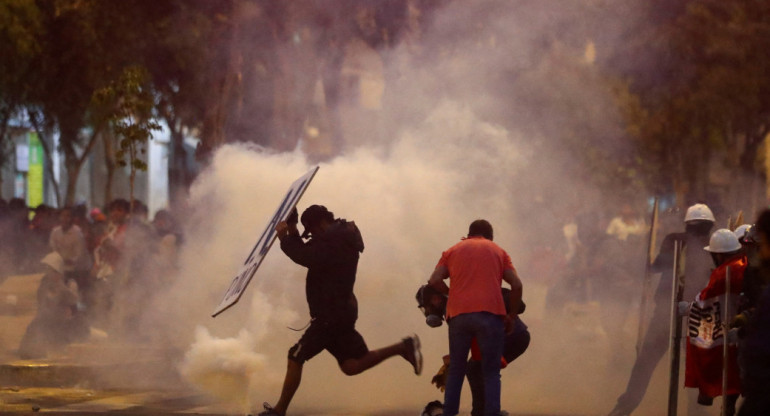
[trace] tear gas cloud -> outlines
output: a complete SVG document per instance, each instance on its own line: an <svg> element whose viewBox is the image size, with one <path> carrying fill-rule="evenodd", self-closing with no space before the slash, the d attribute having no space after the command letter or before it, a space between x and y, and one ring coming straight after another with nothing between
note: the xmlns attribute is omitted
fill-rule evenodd
<svg viewBox="0 0 770 416"><path fill-rule="evenodd" d="M577 381L590 379L593 367L602 361L596 341L568 345L573 329L542 339L547 332L542 329L544 289L537 276L527 276L530 247L520 237L520 228L531 226L511 221L521 199L510 193L508 182L499 178L513 178L531 165L526 142L513 138L506 130L482 122L460 104L440 104L421 129L405 132L386 155L363 148L320 165L320 170L299 204L300 210L314 203L326 205L336 216L356 221L367 245L360 261L356 288L360 314L357 326L371 349L386 346L415 331L422 337L426 373L416 378L406 362L396 357L358 376L345 378L330 355L323 353L306 364L303 383L292 405L294 409L378 411L419 407L442 396L429 382L447 350L445 327L433 330L426 326L413 297L418 287L425 283L441 253L467 233L468 224L476 218L487 218L496 229L496 241L509 251L523 278L529 310L522 318L532 326L533 346L502 375L506 392L503 404L509 409L553 409L559 406L548 402L544 392L553 391L552 379L564 388L594 389ZM279 155L241 144L220 148L210 167L191 190L190 204L194 216L187 228L180 275L173 290L163 299L165 316L153 319L156 325L167 322L168 332L179 343L187 339L194 349L208 349L200 343L221 342L246 329L253 349L243 347L240 352L254 351L263 357L258 372L246 365L222 368L224 374L243 372L251 377L251 403L275 399L279 393L288 349L301 335L287 328L303 328L309 320L304 295L304 269L292 263L274 246L239 303L216 318L209 317L292 181L312 166L300 150ZM562 368L548 369L544 361L534 362L547 349L563 359L582 355L580 362L561 362ZM205 327L212 336L192 338L194 324ZM577 403L567 403L565 410L575 410ZM607 386L597 381L596 394ZM217 364L194 364L209 368ZM225 355L238 351L220 350Z"/></svg>
<svg viewBox="0 0 770 416"><path fill-rule="evenodd" d="M232 406L234 411L243 412L249 411L248 394L250 386L250 379L253 375L262 372L264 368L264 357L253 351L253 338L246 330L242 330L237 337L221 339L214 339L203 326L196 328L195 342L185 355L184 365L181 369L182 375L192 383L220 398Z"/></svg>
<svg viewBox="0 0 770 416"><path fill-rule="evenodd" d="M306 364L302 384L291 405L293 411L385 411L391 409L420 409L429 401L444 398L429 382L448 350L446 328L428 329L413 297L418 287L426 282L441 253L464 236L471 221L484 217L495 227L495 241L510 253L523 281L528 310L522 317L533 335L529 350L502 373L503 408L511 411L596 412L609 410L628 377L633 353L631 349L619 352L620 363L609 364L607 336L598 328L595 308L577 309L557 320L545 319L545 293L556 276L544 275L534 262L557 262L565 249L560 227L569 221L570 206L579 202L590 205L604 195L612 195L616 190L599 191L564 173L574 161L567 151L544 152L526 119L540 110L518 93L502 98L491 81L503 79L492 71L496 67L530 68L525 75L534 85L548 85L577 106L562 106L562 111L589 112L610 99L608 91L596 91L581 78L567 78L544 83L556 62L532 58L544 52L540 35L568 21L570 16L529 4L528 10L499 8L481 13L481 8L452 3L438 13L432 31L424 34L425 59L418 58L405 44L388 53L388 58L398 63L398 74L383 102L382 117L388 121L381 141L348 136L344 153L325 161L298 206L300 211L312 204L324 204L338 217L357 222L367 246L360 260L355 291L359 301L358 328L372 350L390 344L415 331L422 339L425 367L423 376L415 377L408 363L395 357L356 377L343 376L332 356L324 352ZM249 391L239 390L245 407L267 400L274 403L280 393L288 349L300 338L302 329L309 321L304 294L304 269L292 263L276 245L267 256L239 303L216 318L209 317L292 182L315 164L302 143L293 151L280 153L244 144L222 146L190 189L180 272L173 288L158 302L150 319L166 343L172 343L187 352L181 370L193 384L206 389L212 379L249 380ZM521 127L500 123L500 108L514 108ZM446 53L444 44L461 26L465 34L479 32L465 40L452 39L455 50ZM552 258L534 257L534 247L545 242L556 251ZM479 47L491 42L512 42L509 48ZM469 410L470 394L466 384L461 407ZM484 26L497 28L497 38L482 35ZM610 114L604 114L610 132L619 121ZM554 124L574 114L552 113ZM632 345L635 334L622 334ZM623 143L609 151L625 152ZM650 395L663 394L653 387Z"/></svg>
<svg viewBox="0 0 770 416"><path fill-rule="evenodd" d="M363 409L403 408L408 396L414 406L437 395L427 376L446 351L445 331L427 331L413 295L426 280L443 250L466 234L469 222L482 217L497 225L497 242L514 250L515 235L506 230L511 208L506 181L490 180L488 176L505 172L510 176L526 165L526 151L516 146L504 130L483 123L460 105L449 103L439 106L421 130L407 132L393 145L387 158L363 148L323 164L299 205L300 210L313 203L324 204L339 217L355 221L363 233L366 248L360 260L356 288L360 313L358 328L372 349L400 341L402 337L416 331L423 338L427 367L425 376L415 378L408 363L396 358L352 379L343 376L331 356L323 354L307 364L302 389L293 407L317 406L323 402L342 409ZM255 375L256 379L282 380L287 350L301 335L286 328L301 328L309 321L304 295L304 270L285 257L277 246L269 253L240 303L214 319L208 318L276 208L288 185L311 166L300 149L290 154L274 154L245 146L226 146L217 153L209 169L191 189L190 205L196 212L195 226L187 230L187 242L182 257L183 269L171 298L179 309L180 322L195 316L214 336L229 337L243 327L253 335L255 351L266 356L264 369ZM257 380L253 393L262 398L276 396L279 384L260 386Z"/></svg>

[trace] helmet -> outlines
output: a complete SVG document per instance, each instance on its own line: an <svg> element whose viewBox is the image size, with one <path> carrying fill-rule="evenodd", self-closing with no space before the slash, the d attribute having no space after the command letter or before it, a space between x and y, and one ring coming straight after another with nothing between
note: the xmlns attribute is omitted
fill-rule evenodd
<svg viewBox="0 0 770 416"><path fill-rule="evenodd" d="M728 229L718 229L710 236L709 246L704 247L704 250L714 253L730 253L738 250L742 247L735 234Z"/></svg>
<svg viewBox="0 0 770 416"><path fill-rule="evenodd" d="M687 209L684 221L687 222L701 220L715 222L714 216L712 212L707 205L703 204L694 204Z"/></svg>
<svg viewBox="0 0 770 416"><path fill-rule="evenodd" d="M737 227L734 231L734 233L740 242L742 243L746 242L746 238L749 234L749 232L752 227L752 225L748 224L744 224Z"/></svg>

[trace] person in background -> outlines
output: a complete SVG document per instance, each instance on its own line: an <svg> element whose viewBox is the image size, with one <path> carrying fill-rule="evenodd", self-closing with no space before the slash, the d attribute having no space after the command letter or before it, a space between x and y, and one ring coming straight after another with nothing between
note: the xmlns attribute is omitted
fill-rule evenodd
<svg viewBox="0 0 770 416"><path fill-rule="evenodd" d="M737 357L737 345L729 341L725 330L735 314L738 297L741 292L744 272L747 266L747 260L736 235L728 229L719 229L711 235L709 245L703 249L710 253L716 267L711 273L708 283L699 293L690 307L688 322L688 330L686 356L685 387L698 388L698 404L711 406L714 398L722 395L723 354L723 343L728 342L726 393L727 397L723 398L727 416L734 416L736 403L740 392L740 381ZM725 305L729 305L732 311L728 321L724 322ZM730 292L726 292L728 275Z"/></svg>
<svg viewBox="0 0 770 416"><path fill-rule="evenodd" d="M19 346L19 354L21 358L26 359L46 357L48 353L70 343L87 338L90 332L87 322L77 308L78 295L65 284L64 273L64 261L58 253L52 252L43 258L41 262L45 267L45 273L40 282L37 292L37 310L34 318L27 328Z"/></svg>
<svg viewBox="0 0 770 416"><path fill-rule="evenodd" d="M9 249L9 253L10 257L13 261L13 268L12 273L21 273L31 271L29 251L30 231L29 209L24 199L18 198L12 198L8 204L8 212L7 225L5 228L3 238ZM35 262L36 260L41 257L36 257Z"/></svg>
<svg viewBox="0 0 770 416"><path fill-rule="evenodd" d="M89 219L88 213L88 209L85 203L80 203L72 207L72 220L73 224L79 227L84 238L86 242L87 249L89 256L92 255L92 250L88 248L88 243L92 238L90 234L91 232L91 223Z"/></svg>
<svg viewBox="0 0 770 416"><path fill-rule="evenodd" d="M734 231L736 236L741 244L743 253L747 256L748 265L744 271L741 298L738 307L739 313L731 323L731 327L739 330L740 338L744 338L747 325L756 309L758 303L762 293L770 281L770 270L766 270L762 268L762 259L760 255L760 245L758 233L758 228L752 225L743 224Z"/></svg>
<svg viewBox="0 0 770 416"><path fill-rule="evenodd" d="M680 242L684 245L685 267L685 283L683 299L694 299L701 289L706 286L712 263L710 256L703 248L708 245L710 232L715 222L715 218L709 207L700 203L689 206L684 217L685 232L671 233L665 237L658 254L651 267L652 273L660 273L660 280L654 296L654 306L644 338L631 371L625 391L618 398L615 407L610 411L609 416L628 416L638 407L645 395L654 370L668 349L671 317L672 286L675 242ZM700 412L694 398L688 397L688 412Z"/></svg>
<svg viewBox="0 0 770 416"><path fill-rule="evenodd" d="M149 210L146 204L144 204L142 200L134 199L131 204L130 221L133 224L137 224L149 225Z"/></svg>
<svg viewBox="0 0 770 416"><path fill-rule="evenodd" d="M94 265L91 272L94 283L94 288L91 299L87 300L91 318L95 326L107 329L110 323L110 313L112 309L116 289L120 287L125 276L126 269L124 259L125 242L130 206L129 202L124 199L114 199L108 206L108 212L109 220L106 231L99 241L94 251Z"/></svg>
<svg viewBox="0 0 770 416"><path fill-rule="evenodd" d="M42 258L50 251L49 244L49 238L52 231L58 223L58 215L56 210L44 204L41 204L34 209L34 215L32 219L29 223L29 235L28 256L34 259Z"/></svg>
<svg viewBox="0 0 770 416"><path fill-rule="evenodd" d="M89 252L93 255L102 238L106 235L109 223L108 224L107 216L98 208L93 208L89 214L89 222L88 227L89 231L87 235L87 245Z"/></svg>
<svg viewBox="0 0 770 416"><path fill-rule="evenodd" d="M63 270L66 280L74 280L77 284L80 293L86 297L85 293L90 290L91 283L89 273L92 263L84 235L80 227L74 224L74 219L72 207L63 207L59 213L59 225L55 227L50 233L49 242L50 249L59 254L62 258L64 262Z"/></svg>
<svg viewBox="0 0 770 416"><path fill-rule="evenodd" d="M153 226L148 221L148 208L141 200L135 199L131 202L131 212L127 223L122 254L122 265L124 271L114 285L115 291L113 314L113 327L120 336L135 339L141 339L145 337L149 328L144 324L142 317L159 286L160 272L159 268L153 261L159 249L158 244L159 240Z"/></svg>
<svg viewBox="0 0 770 416"><path fill-rule="evenodd" d="M757 297L753 313L749 316L745 337L742 342L739 358L742 371L741 375L743 400L737 416L764 416L770 414L770 285L766 284ZM760 214L752 230L756 228L754 240L758 242L759 246L758 256L759 262L757 273L758 279L770 281L770 229L770 210L764 210Z"/></svg>
<svg viewBox="0 0 770 416"><path fill-rule="evenodd" d="M606 230L606 234L613 236L622 241L628 240L629 236L643 236L647 230L647 226L642 219L638 218L633 209L630 205L626 204L622 208L620 214L611 220Z"/></svg>
<svg viewBox="0 0 770 416"><path fill-rule="evenodd" d="M157 249L154 254L154 262L158 267L160 271L160 282L168 282L168 274L170 274L177 268L178 258L178 249L182 242L182 236L176 221L171 213L167 210L162 209L156 213L152 223L157 241Z"/></svg>

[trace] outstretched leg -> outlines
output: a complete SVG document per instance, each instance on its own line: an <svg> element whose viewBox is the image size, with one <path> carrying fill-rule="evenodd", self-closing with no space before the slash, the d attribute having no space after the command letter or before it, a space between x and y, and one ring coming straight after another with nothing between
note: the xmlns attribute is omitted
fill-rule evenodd
<svg viewBox="0 0 770 416"><path fill-rule="evenodd" d="M414 367L415 373L419 375L422 369L422 358L419 337L414 335L405 338L400 342L380 349L369 351L362 357L347 359L340 363L340 367L344 374L349 375L355 375L365 371L377 365L386 359L398 355L402 357L410 363Z"/></svg>

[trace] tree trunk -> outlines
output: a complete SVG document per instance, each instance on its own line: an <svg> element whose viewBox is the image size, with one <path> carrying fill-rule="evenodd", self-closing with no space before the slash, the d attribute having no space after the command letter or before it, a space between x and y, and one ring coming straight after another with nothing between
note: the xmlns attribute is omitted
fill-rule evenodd
<svg viewBox="0 0 770 416"><path fill-rule="evenodd" d="M3 171L2 167L8 162L9 156L6 150L11 147L5 142L11 139L6 136L8 131L8 125L10 118L11 113L10 108L4 108L0 117L0 189L2 189L3 179L2 173Z"/></svg>
<svg viewBox="0 0 770 416"><path fill-rule="evenodd" d="M78 156L74 148L77 141L78 132L77 129L71 129L63 127L60 122L60 138L65 158L65 165L67 173L67 182L65 190L65 205L72 205L74 201L77 183L81 167Z"/></svg>
<svg viewBox="0 0 770 416"><path fill-rule="evenodd" d="M181 123L175 115L173 109L169 109L170 105L162 105L160 108L160 114L165 121L170 131L170 143L168 149L168 186L169 204L172 208L176 206L179 198L184 195L192 180L188 167L187 160L187 152L184 146L184 136Z"/></svg>
<svg viewBox="0 0 770 416"><path fill-rule="evenodd" d="M217 79L211 81L209 85L210 97L205 109L201 132L201 141L199 148L196 152L196 158L201 161L206 161L213 151L213 150L225 143L223 120L224 122L223 111L224 102L225 80L217 76Z"/></svg>
<svg viewBox="0 0 770 416"><path fill-rule="evenodd" d="M196 152L196 159L202 162L206 162L214 150L226 142L225 125L233 86L237 81L237 63L233 53L235 45L240 43L234 38L237 31L237 16L235 21L219 30L211 41L212 48L220 48L212 54L218 58L212 61L207 81L209 94L204 113L201 132L201 141ZM240 2L235 4L236 10L240 6Z"/></svg>
<svg viewBox="0 0 770 416"><path fill-rule="evenodd" d="M115 170L115 154L113 144L114 136L110 133L102 135L103 140L105 165L107 172L105 181L104 198L105 205L106 205L113 200L112 190L112 186Z"/></svg>
<svg viewBox="0 0 770 416"><path fill-rule="evenodd" d="M187 168L187 154L184 145L184 135L173 117L166 115L165 119L170 131L170 135L171 141L169 145L168 184L169 202L172 206L176 204L177 196L185 192L190 183L189 178L190 175Z"/></svg>
<svg viewBox="0 0 770 416"><path fill-rule="evenodd" d="M82 165L81 164L71 160L64 163L67 168L67 174L68 178L65 196L65 205L69 206L74 204L76 188L77 182Z"/></svg>
<svg viewBox="0 0 770 416"><path fill-rule="evenodd" d="M130 157L129 164L130 173L129 178L129 188L130 204L131 210L133 210L134 204L134 190L136 171L137 167L133 164L137 157L136 154L136 143L132 141L129 144L129 153Z"/></svg>
<svg viewBox="0 0 770 416"><path fill-rule="evenodd" d="M328 52L326 61L321 71L321 75L323 83L326 111L330 128L331 146L331 156L335 155L340 153L344 145L344 140L341 115L339 107L342 101L342 70L344 59L344 45L333 45L330 52ZM312 89L308 98L312 101Z"/></svg>
<svg viewBox="0 0 770 416"><path fill-rule="evenodd" d="M675 176L672 180L676 201L676 206L683 208L687 208L688 201L687 200L687 195L689 194L689 190L687 185L685 181L675 175Z"/></svg>
<svg viewBox="0 0 770 416"><path fill-rule="evenodd" d="M66 128L62 127L60 122L60 138L65 156L65 165L67 172L67 184L65 194L65 205L73 205L79 176L83 164L92 150L97 138L101 132L102 125L95 126L91 135L81 155L79 157L75 148L78 136L78 128Z"/></svg>

